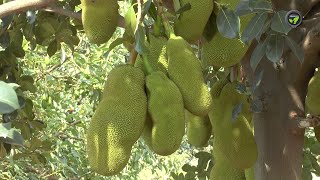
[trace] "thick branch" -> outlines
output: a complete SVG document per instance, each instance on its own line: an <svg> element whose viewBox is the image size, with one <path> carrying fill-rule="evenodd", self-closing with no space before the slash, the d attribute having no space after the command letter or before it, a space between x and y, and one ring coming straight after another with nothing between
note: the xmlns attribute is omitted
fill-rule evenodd
<svg viewBox="0 0 320 180"><path fill-rule="evenodd" d="M81 17L81 13L74 12L66 9L64 9L60 7L55 6L51 5L53 6L49 6L41 10L49 12L51 12L62 15L74 18L79 20L83 19Z"/></svg>
<svg viewBox="0 0 320 180"><path fill-rule="evenodd" d="M26 11L30 9L39 9L47 7L50 4L58 0L14 0L16 1L11 1L0 5L0 18L4 17L13 13L22 12Z"/></svg>

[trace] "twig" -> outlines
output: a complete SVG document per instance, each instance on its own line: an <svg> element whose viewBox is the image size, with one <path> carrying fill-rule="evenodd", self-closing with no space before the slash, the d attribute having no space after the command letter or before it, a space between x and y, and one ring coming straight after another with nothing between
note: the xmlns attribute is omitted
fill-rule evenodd
<svg viewBox="0 0 320 180"><path fill-rule="evenodd" d="M43 9L41 9L41 10L49 12L51 12L62 15L74 18L80 20L82 20L81 15L81 13L74 12L60 7L58 7L54 5L50 6L49 6Z"/></svg>
<svg viewBox="0 0 320 180"><path fill-rule="evenodd" d="M64 61L54 66L44 73L43 73L41 77L40 77L35 80L36 82L41 79L46 75L50 73L60 67L70 59L71 58L66 58Z"/></svg>
<svg viewBox="0 0 320 180"><path fill-rule="evenodd" d="M307 115L306 117L302 117L296 116L293 118L297 123L297 126L300 128L315 127L320 125L320 116L315 116Z"/></svg>

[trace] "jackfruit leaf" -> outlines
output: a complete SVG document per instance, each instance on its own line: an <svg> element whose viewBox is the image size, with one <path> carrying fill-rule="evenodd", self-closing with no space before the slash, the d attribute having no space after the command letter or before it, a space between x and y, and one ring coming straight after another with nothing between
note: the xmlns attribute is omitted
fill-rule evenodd
<svg viewBox="0 0 320 180"><path fill-rule="evenodd" d="M145 33L144 28L140 25L139 25L136 33L135 34L135 49L138 53L138 54L142 55L143 54L148 53L148 49L145 44Z"/></svg>
<svg viewBox="0 0 320 180"><path fill-rule="evenodd" d="M112 42L109 46L108 48L108 52L109 52L119 45L123 43L124 42L124 38L118 38Z"/></svg>
<svg viewBox="0 0 320 180"><path fill-rule="evenodd" d="M240 103L233 108L232 115L232 122L234 123L236 120L238 116L242 111L243 107L243 103L242 102Z"/></svg>
<svg viewBox="0 0 320 180"><path fill-rule="evenodd" d="M236 87L236 90L241 94L245 94L246 92L246 87L244 83L238 83Z"/></svg>
<svg viewBox="0 0 320 180"><path fill-rule="evenodd" d="M218 32L216 22L216 16L214 12L212 12L206 25L203 33L203 37L208 41L211 41L216 33Z"/></svg>
<svg viewBox="0 0 320 180"><path fill-rule="evenodd" d="M157 10L153 2L152 4L151 2L150 7L148 12L150 16L150 17L154 19L155 22L157 19Z"/></svg>
<svg viewBox="0 0 320 180"><path fill-rule="evenodd" d="M240 18L231 10L223 6L223 7L220 8L217 17L217 26L218 30L221 34L223 36L230 39L237 38L239 38L240 26Z"/></svg>
<svg viewBox="0 0 320 180"><path fill-rule="evenodd" d="M6 30L0 37L0 46L5 49L6 48L10 45L10 37L8 32Z"/></svg>
<svg viewBox="0 0 320 180"><path fill-rule="evenodd" d="M242 0L244 1L240 1L236 8L236 14L239 16L241 16L253 13L260 12L258 13L267 12L273 12L272 5L270 2L261 0L257 1Z"/></svg>
<svg viewBox="0 0 320 180"><path fill-rule="evenodd" d="M249 7L252 8L256 5L255 4L260 0L248 0Z"/></svg>
<svg viewBox="0 0 320 180"><path fill-rule="evenodd" d="M256 13L258 11L262 12L260 11L264 12L268 11L270 11L268 12L273 11L272 5L270 1L263 0L261 1L262 0L258 1L254 4L253 8Z"/></svg>
<svg viewBox="0 0 320 180"><path fill-rule="evenodd" d="M310 169L308 168L303 167L302 172L302 179L305 180L312 180L312 175Z"/></svg>
<svg viewBox="0 0 320 180"><path fill-rule="evenodd" d="M262 29L256 37L256 39L258 42L259 44L260 42L260 41L262 34L263 34L268 30L270 29L271 19L269 18L267 18L266 22L264 23L266 24L264 24Z"/></svg>
<svg viewBox="0 0 320 180"><path fill-rule="evenodd" d="M312 166L315 171L315 173L318 177L320 174L320 167L318 163L316 158L314 158L316 157L311 155L310 158Z"/></svg>
<svg viewBox="0 0 320 180"><path fill-rule="evenodd" d="M0 113L3 114L10 113L14 111L15 110L20 108L17 95L13 88L12 89L12 85L8 85L8 84L2 81L0 81Z"/></svg>
<svg viewBox="0 0 320 180"><path fill-rule="evenodd" d="M188 165L190 164L186 164L182 166L182 170L185 172L195 172L196 171L196 167L194 166Z"/></svg>
<svg viewBox="0 0 320 180"><path fill-rule="evenodd" d="M16 109L15 111L14 111L11 113L7 114L3 114L2 117L4 123L10 122L16 120L17 116L18 118L18 113Z"/></svg>
<svg viewBox="0 0 320 180"><path fill-rule="evenodd" d="M36 87L34 84L34 80L32 76L27 75L23 75L25 76L20 77L19 82L18 82L20 85L22 89L22 90L27 91L31 91L29 92L35 93L37 88Z"/></svg>
<svg viewBox="0 0 320 180"><path fill-rule="evenodd" d="M13 18L15 14L11 14L7 16L1 18L1 27L4 28L5 28L11 24L13 20Z"/></svg>
<svg viewBox="0 0 320 180"><path fill-rule="evenodd" d="M3 158L7 155L6 150L2 142L0 140L0 158Z"/></svg>
<svg viewBox="0 0 320 180"><path fill-rule="evenodd" d="M256 99L252 101L250 108L251 112L257 113L261 113L263 109L263 105L260 99Z"/></svg>
<svg viewBox="0 0 320 180"><path fill-rule="evenodd" d="M1 123L0 126L0 141L8 144L17 145L23 146L23 139L21 135L16 128L11 128L11 124L10 122L8 123Z"/></svg>
<svg viewBox="0 0 320 180"><path fill-rule="evenodd" d="M257 14L253 17L245 28L242 34L241 39L243 42L247 44L256 37L258 36L261 31L263 31L264 25L268 17L268 15L266 12L262 12Z"/></svg>
<svg viewBox="0 0 320 180"><path fill-rule="evenodd" d="M259 88L260 83L261 83L264 71L262 71L257 74L255 76L252 88L252 94L254 93L257 88L258 86Z"/></svg>
<svg viewBox="0 0 320 180"><path fill-rule="evenodd" d="M284 46L284 37L281 35L277 33L277 34L270 35L270 39L267 45L266 54L266 56L270 61L275 63L280 61L281 56L282 57Z"/></svg>
<svg viewBox="0 0 320 180"><path fill-rule="evenodd" d="M54 41L51 41L47 48L47 53L49 56L50 57L54 55L56 53L58 49L58 42L56 40L52 40Z"/></svg>
<svg viewBox="0 0 320 180"><path fill-rule="evenodd" d="M195 172L187 172L185 175L185 179L187 180L188 179L196 179L196 175Z"/></svg>
<svg viewBox="0 0 320 180"><path fill-rule="evenodd" d="M286 22L286 17L287 11L282 10L280 11L279 11L275 13L274 14L272 18L271 29L277 32L287 34L291 29L291 28Z"/></svg>
<svg viewBox="0 0 320 180"><path fill-rule="evenodd" d="M239 16L241 16L249 14L253 12L252 8L249 7L249 0L242 0L244 1L240 1L236 8L235 14Z"/></svg>
<svg viewBox="0 0 320 180"><path fill-rule="evenodd" d="M250 65L253 71L255 71L255 70L260 62L264 56L266 52L268 40L269 38L267 37L264 41L259 43L255 48L251 56L250 61Z"/></svg>
<svg viewBox="0 0 320 180"><path fill-rule="evenodd" d="M36 18L36 16L35 11L29 10L26 12L26 16L28 24L33 24L35 22Z"/></svg>
<svg viewBox="0 0 320 180"><path fill-rule="evenodd" d="M317 143L312 144L310 148L310 150L313 154L320 155L320 143L316 142Z"/></svg>
<svg viewBox="0 0 320 180"><path fill-rule="evenodd" d="M127 32L130 36L134 36L137 23L137 18L134 10L133 5L131 6L130 7L126 13L124 17L125 24L126 34Z"/></svg>
<svg viewBox="0 0 320 180"><path fill-rule="evenodd" d="M153 0L146 0L148 1L144 3L142 13L142 17L144 17L148 12L150 8L152 1Z"/></svg>
<svg viewBox="0 0 320 180"><path fill-rule="evenodd" d="M302 49L294 40L287 36L285 36L285 40L287 45L289 46L291 50L299 60L302 63L304 60L304 51Z"/></svg>
<svg viewBox="0 0 320 180"><path fill-rule="evenodd" d="M20 85L15 83L7 83L7 85L11 87L15 90L20 87Z"/></svg>
<svg viewBox="0 0 320 180"><path fill-rule="evenodd" d="M180 8L174 13L178 14L182 14L182 13L191 9L191 5L192 4L188 3L186 4Z"/></svg>

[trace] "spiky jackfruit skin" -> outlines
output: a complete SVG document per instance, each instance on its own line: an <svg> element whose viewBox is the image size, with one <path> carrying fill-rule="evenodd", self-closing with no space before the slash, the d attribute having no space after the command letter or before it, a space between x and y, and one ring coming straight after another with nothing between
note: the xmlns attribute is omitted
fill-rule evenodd
<svg viewBox="0 0 320 180"><path fill-rule="evenodd" d="M224 86L221 92L219 97L213 99L214 107L213 105L212 111L209 112L209 117L212 124L215 135L213 142L213 146L219 149L221 149L221 153L223 153L223 157L229 161L235 168L244 169L248 168L254 165L257 158L257 147L254 138L253 133L247 118L250 118L249 114L249 104L246 99L246 96L237 92L235 83L229 83ZM242 107L243 111L238 115L234 123L232 120L232 113L234 108L242 102Z"/></svg>
<svg viewBox="0 0 320 180"><path fill-rule="evenodd" d="M212 154L214 157L215 163L211 170L210 175L210 180L246 180L245 177L244 170L239 169L234 167L227 158L226 158L222 148L220 146L213 144L213 147Z"/></svg>
<svg viewBox="0 0 320 180"><path fill-rule="evenodd" d="M204 81L201 64L200 62L194 53L191 47L182 37L178 36L173 36L168 40L167 45L168 69L168 73L169 77L179 88L184 100L185 108L193 114L199 116L204 116L208 114L212 105L212 99L209 91Z"/></svg>
<svg viewBox="0 0 320 180"><path fill-rule="evenodd" d="M102 101L99 104L90 123L87 133L87 151L89 163L92 169L97 173L105 176L109 176L117 174L126 166L130 156L132 146L138 139L142 133L144 127L147 110L147 98L144 89L144 81L145 79L142 70L129 65L122 65L114 68L110 73L107 80Z"/></svg>
<svg viewBox="0 0 320 180"><path fill-rule="evenodd" d="M211 14L213 10L213 0L180 0L181 7L182 7L187 4L190 3L191 7L191 9L182 13L176 21L174 26L175 34L182 37L189 42L193 42L197 40L202 36L204 29ZM177 8L176 11L178 10Z"/></svg>
<svg viewBox="0 0 320 180"><path fill-rule="evenodd" d="M149 128L143 136L150 136L146 138L151 139L151 148L155 153L159 155L166 156L171 154L175 152L180 146L183 137L185 133L185 127L184 106L182 96L178 87L161 71L157 71L152 73L146 77L146 84L148 99L148 112L152 121L152 129Z"/></svg>
<svg viewBox="0 0 320 180"><path fill-rule="evenodd" d="M163 37L155 37L154 35L150 35L150 42L146 42L146 46L149 48L149 52L147 54L147 58L149 63L151 67L154 71L161 71L167 74L168 61L166 55L166 47L167 39ZM134 66L142 69L146 75L148 74L144 66L144 63L141 57L139 55L137 58Z"/></svg>
<svg viewBox="0 0 320 180"><path fill-rule="evenodd" d="M308 110L313 116L317 116L320 115L320 78L320 74L318 71L311 79L309 82L307 92L306 100L306 105L308 109Z"/></svg>
<svg viewBox="0 0 320 180"><path fill-rule="evenodd" d="M205 65L209 66L228 67L232 66L240 62L240 61L245 54L248 48L248 47L243 44L239 39L230 39L223 37L219 32L215 34L215 35L211 40L205 43L204 43L202 51L202 59ZM243 33L242 32L247 25L254 16L253 14L249 14L251 15L241 16L240 18L241 26L240 33ZM230 9L235 10L237 5L241 1L237 0L222 0L218 3L225 4L227 4Z"/></svg>
<svg viewBox="0 0 320 180"><path fill-rule="evenodd" d="M185 116L187 124L187 136L189 144L190 144L197 147L205 147L207 144L212 132L212 128L209 117L207 116L202 117L193 115L193 114L186 110L185 111Z"/></svg>
<svg viewBox="0 0 320 180"><path fill-rule="evenodd" d="M102 44L108 41L112 36L115 31L118 24L119 16L120 16L118 11L119 7L117 1L118 0L81 0L82 8L82 19L84 30L90 42L97 44Z"/></svg>

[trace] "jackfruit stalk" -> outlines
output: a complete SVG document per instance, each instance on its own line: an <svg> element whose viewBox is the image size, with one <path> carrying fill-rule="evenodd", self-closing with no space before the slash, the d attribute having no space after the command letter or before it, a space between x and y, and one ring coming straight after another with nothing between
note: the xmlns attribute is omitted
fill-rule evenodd
<svg viewBox="0 0 320 180"><path fill-rule="evenodd" d="M164 73L160 71L152 72L152 73L146 77L146 84L148 99L148 112L150 116L150 120L147 125L144 131L143 136L147 143L155 153L159 155L166 156L171 154L175 152L180 146L183 136L185 132L185 127L184 106L182 96L178 88Z"/></svg>
<svg viewBox="0 0 320 180"><path fill-rule="evenodd" d="M91 120L87 133L87 149L89 164L94 172L105 176L109 176L117 174L125 167L130 157L131 150L133 145L142 134L145 122L147 110L147 98L144 91L144 82L145 80L143 71L130 65L121 65L116 67L110 72L105 86L103 98L99 104Z"/></svg>
<svg viewBox="0 0 320 180"><path fill-rule="evenodd" d="M171 35L171 36L167 43L168 70L168 74L170 79L178 86L183 97L185 108L193 114L199 116L203 116L207 115L212 105L212 99L209 91L207 86L204 81L201 64L199 60L194 53L190 45L182 37L178 36Z"/></svg>
<svg viewBox="0 0 320 180"><path fill-rule="evenodd" d="M148 49L149 47L149 51L146 55L150 65L153 70L156 71L158 70L164 72L166 75L167 73L168 61L166 55L166 47L167 39L163 37L155 37L154 35L150 35L150 42L146 42L146 45ZM148 74L147 71L144 66L144 63L141 57L139 55L137 58L134 66L142 69L146 75Z"/></svg>
<svg viewBox="0 0 320 180"><path fill-rule="evenodd" d="M212 128L209 117L207 116L202 117L193 115L193 114L186 110L185 111L185 116L187 124L187 136L189 144L190 144L197 147L203 147L207 145L208 141L210 138L212 132Z"/></svg>
<svg viewBox="0 0 320 180"><path fill-rule="evenodd" d="M118 22L120 16L118 11L119 7L117 1L118 0L81 0L82 10L82 19L84 30L90 42L97 44L102 44L108 41L112 36L116 29Z"/></svg>

